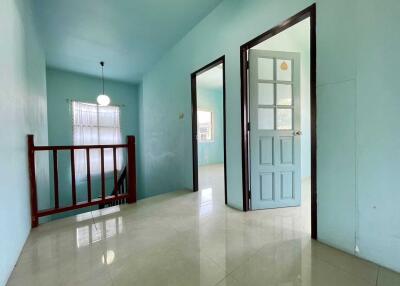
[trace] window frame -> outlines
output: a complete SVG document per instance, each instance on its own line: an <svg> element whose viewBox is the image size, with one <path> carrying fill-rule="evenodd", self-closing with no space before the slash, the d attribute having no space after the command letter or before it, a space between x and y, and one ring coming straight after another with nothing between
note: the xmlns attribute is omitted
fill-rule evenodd
<svg viewBox="0 0 400 286"><path fill-rule="evenodd" d="M100 136L100 128L105 127L105 126L100 125L99 120L100 114L99 116L100 111L99 108L104 106L100 106L97 104L83 101L73 100L70 106L71 114L72 136L72 145L102 145L105 143L101 143ZM96 128L98 133L97 138L97 142L89 143L75 142L75 135L76 129L79 125L74 123L74 103L82 104L97 108L96 109L96 125L87 125L86 127ZM118 108L118 123L117 127L112 127L119 130L119 137L121 142L116 142L106 145L122 144L122 140L121 115L121 110L120 106L110 105L110 107ZM124 163L124 157L122 148L117 148L117 171L118 173L122 171ZM96 178L101 176L101 171L96 168L97 167L92 167L93 161L92 163L93 156L92 152L96 150L100 151L100 149L92 149L91 152L91 176ZM113 166L109 168L104 167L104 174L106 179L113 177ZM87 181L87 176L82 176L76 175L77 182L82 182ZM78 163L80 154L79 152L75 152L75 162ZM75 170L79 169L76 166ZM85 160L85 167L86 165L86 158ZM108 150L108 148L103 150ZM86 155L83 156L86 157Z"/></svg>
<svg viewBox="0 0 400 286"><path fill-rule="evenodd" d="M200 112L207 112L211 114L211 118L210 127L211 130L210 135L210 140L202 140L200 135L199 128L200 127L199 120L198 121L199 116L198 115L197 118L197 133L198 143L214 143L215 141L215 131L214 133L215 126L214 113L212 110L208 109L198 108L197 111L197 116L199 113Z"/></svg>

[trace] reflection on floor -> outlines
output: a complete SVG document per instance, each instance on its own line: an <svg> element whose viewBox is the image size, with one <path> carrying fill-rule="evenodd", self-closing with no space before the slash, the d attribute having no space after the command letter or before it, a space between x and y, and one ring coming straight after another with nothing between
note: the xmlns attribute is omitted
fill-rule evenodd
<svg viewBox="0 0 400 286"><path fill-rule="evenodd" d="M202 167L200 177L206 173L208 177L201 182L202 190L197 193L182 191L167 194L139 201L136 205L110 208L44 224L32 231L8 285L119 285L274 285L287 285L340 286L357 285L361 286L376 285L385 286L400 285L400 275L310 240L308 223L309 215L305 201L301 208L278 209L243 213L225 206L221 176L222 166Z"/></svg>
<svg viewBox="0 0 400 286"><path fill-rule="evenodd" d="M202 197L203 203L208 203L212 205L225 205L224 175L224 164L217 164L211 165L199 166L199 184L200 196Z"/></svg>

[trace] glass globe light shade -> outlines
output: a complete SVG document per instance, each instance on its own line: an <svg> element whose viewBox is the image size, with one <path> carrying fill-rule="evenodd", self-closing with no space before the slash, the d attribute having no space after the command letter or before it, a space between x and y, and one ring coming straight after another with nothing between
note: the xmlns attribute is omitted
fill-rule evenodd
<svg viewBox="0 0 400 286"><path fill-rule="evenodd" d="M109 96L108 96L104 94L100 94L97 98L97 103L101 106L108 106L110 104L110 100Z"/></svg>

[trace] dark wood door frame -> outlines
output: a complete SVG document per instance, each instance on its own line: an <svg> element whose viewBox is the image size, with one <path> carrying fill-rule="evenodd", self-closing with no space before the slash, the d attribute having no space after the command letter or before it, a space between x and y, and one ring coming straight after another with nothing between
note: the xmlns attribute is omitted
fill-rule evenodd
<svg viewBox="0 0 400 286"><path fill-rule="evenodd" d="M197 192L199 188L198 183L198 159L197 124L197 94L196 77L201 74L221 64L222 64L223 80L223 132L224 160L224 182L225 204L227 204L227 173L226 138L226 94L225 71L225 56L222 56L191 74L191 97L192 119L192 145L193 167L193 191Z"/></svg>
<svg viewBox="0 0 400 286"><path fill-rule="evenodd" d="M249 121L248 88L248 50L253 47L307 18L310 18L310 83L310 95L311 137L311 237L317 240L317 141L316 118L317 114L316 95L316 4L314 4L286 20L280 24L246 43L240 47L241 83L241 107L242 141L242 169L243 191L243 210L248 212L250 198L249 193L250 189L249 172Z"/></svg>

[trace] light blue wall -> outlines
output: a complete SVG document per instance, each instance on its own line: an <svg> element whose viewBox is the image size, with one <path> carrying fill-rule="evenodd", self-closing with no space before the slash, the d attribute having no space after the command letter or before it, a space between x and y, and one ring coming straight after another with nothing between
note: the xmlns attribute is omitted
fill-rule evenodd
<svg viewBox="0 0 400 286"><path fill-rule="evenodd" d="M356 242L359 246L363 257L367 257L400 271L400 190L398 182L400 171L399 165L400 157L400 136L397 131L400 119L400 94L399 90L400 40L396 27L400 27L400 2L395 0L384 1L358 1L356 8L358 12L358 20L356 46L357 74L355 88L357 92L355 101L356 117L355 125L357 129L356 136L356 195Z"/></svg>
<svg viewBox="0 0 400 286"><path fill-rule="evenodd" d="M212 142L198 142L198 166L213 164L223 163L224 159L223 130L223 93L222 88L211 89L197 88L197 106L199 110L211 111L213 115L213 123L214 131L213 129L214 139Z"/></svg>
<svg viewBox="0 0 400 286"><path fill-rule="evenodd" d="M8 278L17 260L31 227L29 187L28 176L26 134L33 133L38 144L47 144L47 127L45 61L43 50L38 40L35 25L31 15L31 1L1 0L0 5L0 120L2 124L0 131L0 179L1 183L0 192L1 199L0 216L0 285L5 285ZM48 158L39 158L36 165L38 182L44 192L48 195ZM48 203L49 197L43 195L42 205Z"/></svg>
<svg viewBox="0 0 400 286"><path fill-rule="evenodd" d="M400 271L400 218L398 204L400 197L397 184L400 140L397 132L400 104L396 77L398 73L400 40L393 32L393 28L400 25L398 14L400 2L393 0L376 1L372 0L317 0L317 33L318 179L318 235L320 240L351 253L355 253L355 246L359 245L359 256ZM240 90L239 46L314 3L306 0L255 0L251 1L225 0L167 53L144 77L142 101L143 115L143 132L144 184L149 195L192 187L190 96L190 73L224 54L226 59L227 157L228 205L242 209ZM185 112L185 119L179 120L179 112Z"/></svg>
<svg viewBox="0 0 400 286"><path fill-rule="evenodd" d="M101 79L97 78L50 68L47 68L48 116L49 123L48 127L49 145L72 145L73 143L71 103L66 100L71 99L84 102L95 103L97 96L101 90ZM133 135L137 136L139 131L138 106L138 86L120 82L106 80L105 85L106 92L111 98L112 104L125 105L120 108L120 119L122 138L125 141L127 135ZM70 161L68 152L60 152L59 157L59 174L60 198L60 204L71 204L71 191ZM87 199L87 186L86 181L81 182L77 182L77 193L78 199L83 200ZM100 195L101 183L99 176L93 177L92 184L93 197ZM111 193L113 188L113 176L106 176L106 187L107 193ZM71 212L70 214L85 212L86 208L79 211ZM52 158L50 162L52 167Z"/></svg>
<svg viewBox="0 0 400 286"><path fill-rule="evenodd" d="M138 156L136 158L138 167L137 170L138 177L137 178L138 190L137 195L138 199L143 199L146 195L145 189L144 170L144 156L143 149L142 145L143 141L141 137L144 133L143 126L143 85L139 83L138 88L138 116L139 120L138 125L138 137L139 137L137 141L137 152Z"/></svg>
<svg viewBox="0 0 400 286"><path fill-rule="evenodd" d="M170 48L221 2L221 0L132 0L107 1L101 0L35 0L36 13L45 43L47 64L50 66L96 76L98 75L98 70L93 68L93 62L102 59L107 63L107 77L136 83L140 82L142 75Z"/></svg>

